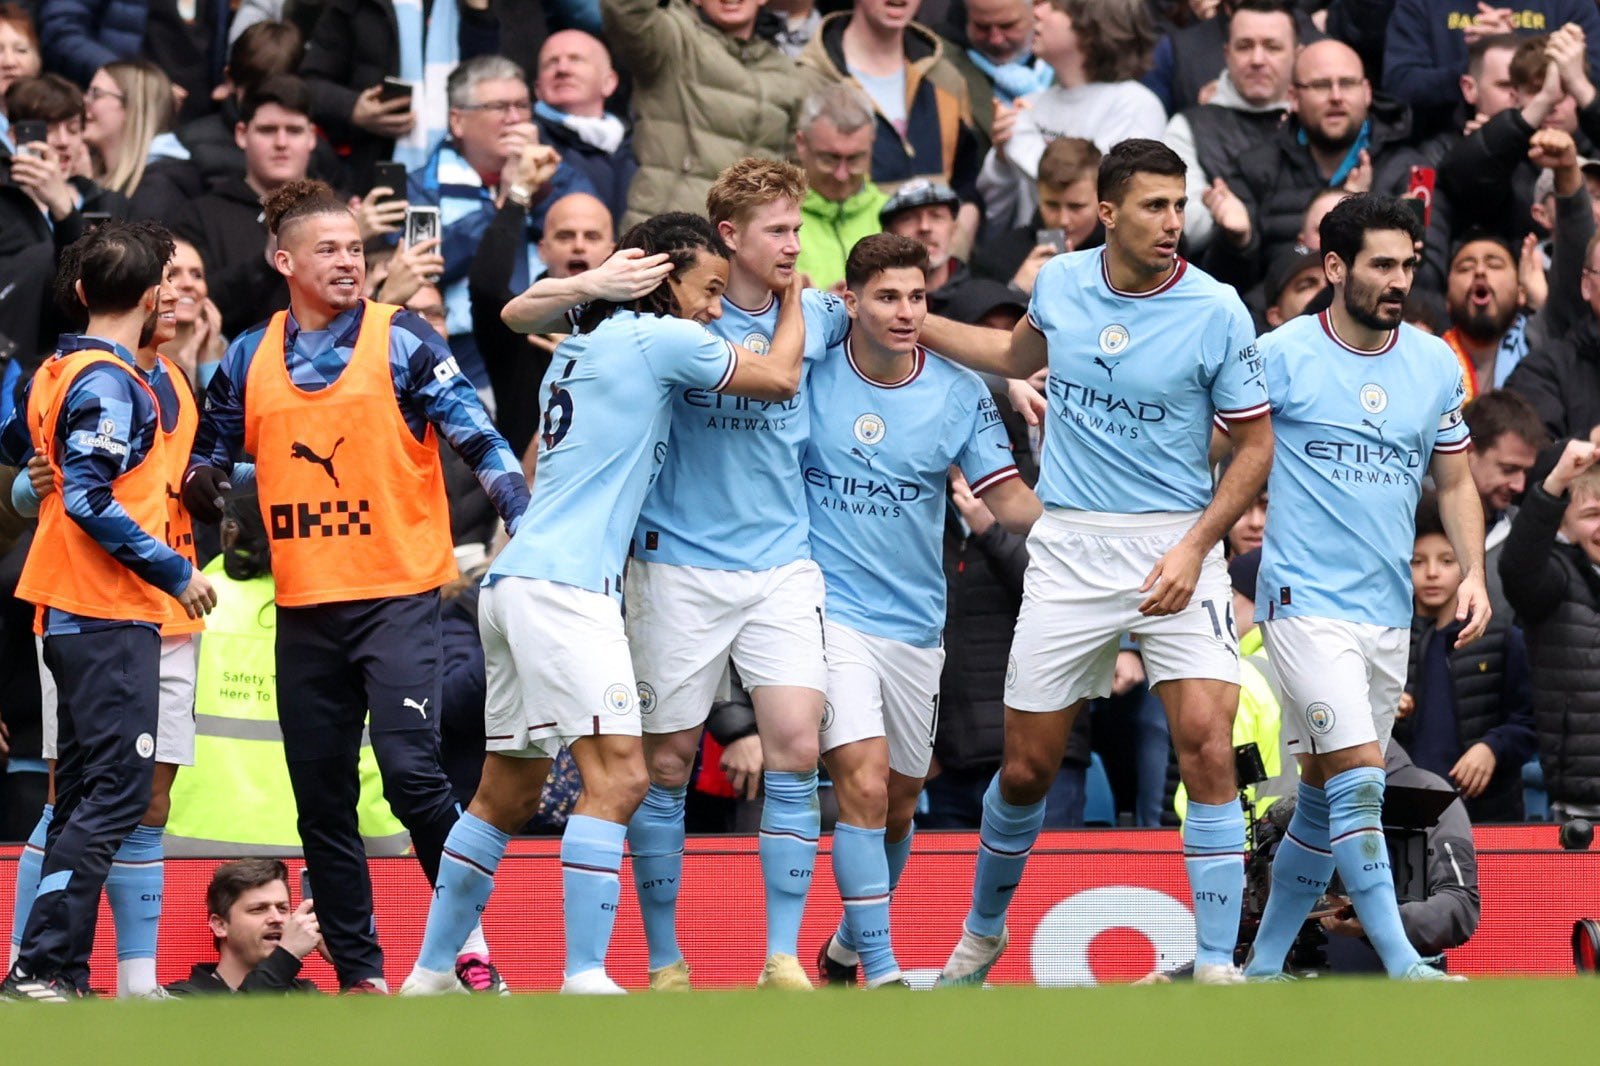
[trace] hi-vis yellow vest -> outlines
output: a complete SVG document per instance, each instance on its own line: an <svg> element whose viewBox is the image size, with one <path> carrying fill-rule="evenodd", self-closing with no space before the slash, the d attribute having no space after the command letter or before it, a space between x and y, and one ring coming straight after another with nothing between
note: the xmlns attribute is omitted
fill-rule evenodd
<svg viewBox="0 0 1600 1066"><path fill-rule="evenodd" d="M276 705L274 584L270 575L240 583L227 577L220 557L203 569L216 588L217 602L200 642L195 701L196 725L195 766L180 770L172 787L171 814L165 835L167 855L217 857L298 855L302 852L296 824L297 811L284 756ZM410 839L383 799L380 775L371 747L364 744L360 756L359 824L369 855L398 855L409 849Z"/></svg>

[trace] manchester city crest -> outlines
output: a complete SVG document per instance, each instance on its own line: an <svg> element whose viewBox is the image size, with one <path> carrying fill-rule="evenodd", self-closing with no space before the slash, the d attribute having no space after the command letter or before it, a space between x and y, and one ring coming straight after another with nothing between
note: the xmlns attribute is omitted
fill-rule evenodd
<svg viewBox="0 0 1600 1066"><path fill-rule="evenodd" d="M1102 329L1098 338L1098 345L1101 351L1108 355L1117 355L1123 352L1130 342L1130 334L1126 327L1120 324L1111 324Z"/></svg>
<svg viewBox="0 0 1600 1066"><path fill-rule="evenodd" d="M884 439L886 432L886 426L884 421L879 415L872 413L866 413L857 418L853 427L853 433L856 440L862 444L870 446L876 445Z"/></svg>
<svg viewBox="0 0 1600 1066"><path fill-rule="evenodd" d="M1376 414L1385 410L1388 403L1388 397L1386 391L1379 385L1375 383L1366 383L1359 389L1359 400L1363 410L1370 414Z"/></svg>

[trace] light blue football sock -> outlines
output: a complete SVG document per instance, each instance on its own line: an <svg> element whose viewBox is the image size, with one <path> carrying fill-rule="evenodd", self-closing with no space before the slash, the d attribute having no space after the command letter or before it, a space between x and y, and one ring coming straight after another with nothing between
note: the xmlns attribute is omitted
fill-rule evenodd
<svg viewBox="0 0 1600 1066"><path fill-rule="evenodd" d="M1294 813L1273 857L1270 892L1245 970L1248 977L1264 977L1282 972L1296 937L1317 900L1326 892L1334 870L1334 861L1329 845L1329 821L1328 800L1324 790L1301 781Z"/></svg>
<svg viewBox="0 0 1600 1066"><path fill-rule="evenodd" d="M1190 883L1196 923L1196 965L1232 965L1238 936L1244 880L1245 823L1242 809L1236 801L1218 805L1201 803L1190 800L1182 831L1186 869Z"/></svg>
<svg viewBox="0 0 1600 1066"><path fill-rule="evenodd" d="M798 934L812 877L820 828L820 810L817 797L817 774L814 770L801 773L772 771L763 773L764 801L758 847L766 894L768 955L779 954L797 955Z"/></svg>
<svg viewBox="0 0 1600 1066"><path fill-rule="evenodd" d="M886 834L883 843L888 868L889 888L891 895L896 890L910 855L915 829L914 822L900 841L889 841ZM848 953L854 953L855 943L843 917L835 934L836 943ZM848 959L838 960L848 964Z"/></svg>
<svg viewBox="0 0 1600 1066"><path fill-rule="evenodd" d="M884 849L888 866L889 882L889 889L892 894L897 888L910 856L915 829L914 824L908 828L905 836L900 841L889 841L885 835Z"/></svg>
<svg viewBox="0 0 1600 1066"><path fill-rule="evenodd" d="M572 815L565 826L560 852L562 864L566 954L564 974L569 977L604 966L614 926L620 895L619 872L627 826L584 815Z"/></svg>
<svg viewBox="0 0 1600 1066"><path fill-rule="evenodd" d="M17 864L13 921L7 970L13 966L20 951L27 920L35 898L42 870L47 834L53 814L53 805L45 804L39 819L29 837Z"/></svg>
<svg viewBox="0 0 1600 1066"><path fill-rule="evenodd" d="M118 995L124 997L154 992L156 985L155 961L162 904L164 873L163 827L139 825L133 830L115 853L104 887L114 922L118 965Z"/></svg>
<svg viewBox="0 0 1600 1066"><path fill-rule="evenodd" d="M648 949L648 967L652 972L680 961L683 957L676 935L676 912L683 868L686 787L671 789L651 784L644 799L627 827L627 841Z"/></svg>
<svg viewBox="0 0 1600 1066"><path fill-rule="evenodd" d="M844 923L852 946L856 945L869 985L900 973L894 956L890 931L890 896L888 863L884 848L885 829L865 829L840 822L834 828L832 857L834 873L844 910Z"/></svg>
<svg viewBox="0 0 1600 1066"><path fill-rule="evenodd" d="M494 826L468 812L463 812L449 833L443 846L439 869L429 910L422 947L417 962L419 968L441 973L453 972L458 955L486 909L498 865L505 853L510 837Z"/></svg>
<svg viewBox="0 0 1600 1066"><path fill-rule="evenodd" d="M1386 774L1380 767L1359 767L1336 775L1325 784L1330 812L1330 840L1334 861L1368 940L1380 956L1390 977L1401 977L1420 961L1420 956L1407 939L1399 913L1387 847L1380 827Z"/></svg>
<svg viewBox="0 0 1600 1066"><path fill-rule="evenodd" d="M1010 901L1021 880L1031 849L1037 839L1046 814L1045 800L1022 806L1010 804L1001 797L998 773L984 794L979 849L973 891L973 901L964 927L977 936L995 936L1003 931Z"/></svg>

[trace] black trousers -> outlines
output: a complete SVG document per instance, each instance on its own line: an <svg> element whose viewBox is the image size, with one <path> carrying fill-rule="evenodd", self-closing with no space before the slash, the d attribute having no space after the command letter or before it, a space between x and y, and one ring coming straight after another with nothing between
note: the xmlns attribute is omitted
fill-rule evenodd
<svg viewBox="0 0 1600 1066"><path fill-rule="evenodd" d="M23 971L41 977L63 977L75 984L82 975L68 972L75 960L87 959L92 945L100 895L114 855L147 810L151 798L159 704L160 635L153 627L129 624L88 633L45 637L44 657L58 688L58 751L55 811L48 833L39 889L25 928L18 964Z"/></svg>
<svg viewBox="0 0 1600 1066"><path fill-rule="evenodd" d="M383 958L373 919L371 882L357 816L359 792L358 763L363 727L370 711L370 740L381 772L385 797L396 817L407 827L430 886L436 878L442 844L460 814L440 762L439 717L441 678L440 596L434 591L417 595L278 609L276 644L278 711L301 837L321 929L343 988L383 975Z"/></svg>

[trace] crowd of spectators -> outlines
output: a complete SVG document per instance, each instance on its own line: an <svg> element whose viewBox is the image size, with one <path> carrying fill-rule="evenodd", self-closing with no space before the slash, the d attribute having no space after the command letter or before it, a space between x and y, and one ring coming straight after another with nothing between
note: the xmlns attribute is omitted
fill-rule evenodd
<svg viewBox="0 0 1600 1066"><path fill-rule="evenodd" d="M930 305L937 313L1007 329L1025 313L1034 277L1050 256L1101 242L1095 180L1101 153L1129 136L1165 139L1189 165L1183 256L1237 289L1264 332L1315 305L1322 283L1316 223L1345 194L1410 196L1427 227L1406 320L1442 337L1460 357L1471 403L1472 466L1489 524L1496 622L1483 647L1452 651L1444 574L1451 562L1436 528L1420 524L1408 747L1419 764L1453 779L1479 820L1537 816L1543 793L1559 814L1600 814L1600 486L1557 461L1569 440L1600 441L1600 15L1593 0L26 0L0 3L0 416L68 323L48 293L60 252L103 218L160 219L180 238L179 338L168 351L202 391L227 342L288 301L270 262L262 198L305 176L327 181L348 198L367 242L369 296L418 310L448 341L511 445L521 455L536 447L539 383L560 334L522 336L505 327L499 310L540 276L569 277L601 264L626 226L663 211L703 212L706 189L723 168L750 154L798 161L807 173L800 269L815 287L841 286L849 248L879 230L907 235L930 253ZM936 762L922 817L928 826L975 826L979 795L999 762L1006 651L1020 599L1026 547L954 480L945 532L951 596ZM1136 641L1119 654L1115 694L1082 717L1051 801L1051 824L1173 820L1175 779L1160 703L1147 691ZM0 497L0 839L20 839L44 794L30 608L11 598L30 530ZM759 779L735 690L702 754L703 827L738 824L725 810ZM472 683L448 688L445 735L459 795L471 794L481 731L481 665ZM493 549L495 517L463 466L450 479L452 524L465 571ZM471 681L473 596L470 587L448 612L463 677ZM1259 546L1268 500L1241 520L1228 542L1233 557ZM1021 466L1035 466L1040 435L1007 415ZM554 780L539 826L559 826L574 787ZM414 207L438 210L438 236L408 243Z"/></svg>

